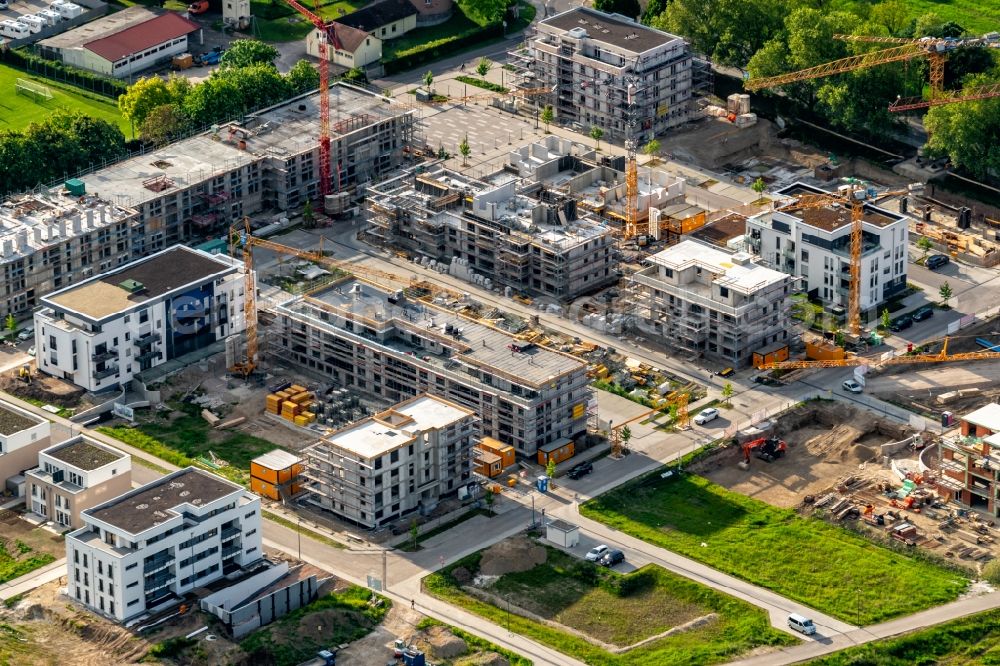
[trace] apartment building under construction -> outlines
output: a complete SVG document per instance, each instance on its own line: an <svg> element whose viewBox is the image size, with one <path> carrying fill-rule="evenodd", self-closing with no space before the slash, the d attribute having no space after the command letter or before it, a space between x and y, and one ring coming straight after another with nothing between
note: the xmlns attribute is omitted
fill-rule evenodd
<svg viewBox="0 0 1000 666"><path fill-rule="evenodd" d="M355 278L345 278L325 290L275 306L276 331L271 337L272 351L305 370L372 398L393 404L424 392L439 396L474 411L480 418L481 434L511 445L523 456L534 455L539 446L560 441L573 442L586 434L586 407L591 395L585 362L570 355L521 341L501 330L433 304L411 299L404 291L387 290Z"/></svg>

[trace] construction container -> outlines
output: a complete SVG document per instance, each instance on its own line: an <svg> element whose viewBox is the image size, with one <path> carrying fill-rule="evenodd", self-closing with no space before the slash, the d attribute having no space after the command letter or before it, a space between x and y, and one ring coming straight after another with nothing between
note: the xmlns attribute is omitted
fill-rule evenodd
<svg viewBox="0 0 1000 666"><path fill-rule="evenodd" d="M291 481L303 471L304 467L301 457L280 449L276 449L255 458L251 461L250 472L251 476L275 484L287 483Z"/></svg>
<svg viewBox="0 0 1000 666"><path fill-rule="evenodd" d="M172 68L176 70L184 70L192 67L193 63L193 58L191 53L184 53L174 56L172 59Z"/></svg>
<svg viewBox="0 0 1000 666"><path fill-rule="evenodd" d="M547 465L550 460L558 464L572 457L575 453L575 445L572 440L562 439L539 447L537 453L537 462L541 465Z"/></svg>
<svg viewBox="0 0 1000 666"><path fill-rule="evenodd" d="M251 485L250 488L253 493L276 501L280 500L280 494L277 487L273 484L255 477L251 477L250 481Z"/></svg>
<svg viewBox="0 0 1000 666"><path fill-rule="evenodd" d="M493 478L501 474L504 468L502 462L501 456L479 447L474 453L474 471L479 474L488 478Z"/></svg>
<svg viewBox="0 0 1000 666"><path fill-rule="evenodd" d="M753 352L753 367L758 368L767 363L775 363L788 360L789 356L789 349L787 344L781 343Z"/></svg>
<svg viewBox="0 0 1000 666"><path fill-rule="evenodd" d="M813 342L807 341L805 344L807 358L815 360L841 360L846 357L846 353L843 348L830 344L822 342Z"/></svg>
<svg viewBox="0 0 1000 666"><path fill-rule="evenodd" d="M301 405L299 405L291 401L286 401L282 403L282 409L281 413L283 417L289 418L293 417L301 413L302 409Z"/></svg>
<svg viewBox="0 0 1000 666"><path fill-rule="evenodd" d="M516 452L513 446L501 442L491 437L483 437L479 444L479 448L482 450L500 457L501 461L501 470L515 464Z"/></svg>

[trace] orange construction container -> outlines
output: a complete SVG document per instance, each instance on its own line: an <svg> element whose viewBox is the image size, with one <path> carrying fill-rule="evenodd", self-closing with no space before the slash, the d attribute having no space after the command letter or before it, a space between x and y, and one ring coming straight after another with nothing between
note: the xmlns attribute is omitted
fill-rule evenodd
<svg viewBox="0 0 1000 666"><path fill-rule="evenodd" d="M475 472L483 476L490 478L496 477L503 472L502 457L482 447L479 447L479 452L474 452L475 468Z"/></svg>
<svg viewBox="0 0 1000 666"><path fill-rule="evenodd" d="M835 345L821 342L806 342L806 356L808 359L821 360L841 360L846 357L846 353L844 349Z"/></svg>
<svg viewBox="0 0 1000 666"><path fill-rule="evenodd" d="M307 423L311 423L315 421L315 414L311 412L307 411L304 411L300 414L307 419Z"/></svg>
<svg viewBox="0 0 1000 666"><path fill-rule="evenodd" d="M276 395L283 401L289 399L291 395L287 390L282 390L284 391L280 391L275 394Z"/></svg>
<svg viewBox="0 0 1000 666"><path fill-rule="evenodd" d="M575 445L573 441L564 439L548 444L544 445L538 448L537 455L537 462L541 465L547 465L550 460L554 460L557 464L571 458L575 453Z"/></svg>
<svg viewBox="0 0 1000 666"><path fill-rule="evenodd" d="M758 368L767 363L775 363L788 360L789 356L789 349L786 343L771 345L773 346L753 352L752 359L753 367Z"/></svg>
<svg viewBox="0 0 1000 666"><path fill-rule="evenodd" d="M251 477L251 491L263 497L269 498L273 500L279 500L280 496L277 487L273 484L255 477Z"/></svg>
<svg viewBox="0 0 1000 666"><path fill-rule="evenodd" d="M511 445L505 444L491 437L483 437L479 444L479 448L496 455L501 458L501 468L506 468L514 464L516 460L516 451Z"/></svg>

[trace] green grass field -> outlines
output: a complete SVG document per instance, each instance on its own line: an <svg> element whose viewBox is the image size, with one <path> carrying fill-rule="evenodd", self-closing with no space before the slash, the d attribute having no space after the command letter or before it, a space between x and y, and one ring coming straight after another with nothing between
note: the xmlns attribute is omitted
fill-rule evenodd
<svg viewBox="0 0 1000 666"><path fill-rule="evenodd" d="M905 0L905 5L909 8L911 15L915 17L932 12L936 13L945 21L954 21L969 31L975 34L981 34L997 30L1000 25L1000 4L994 1L980 2L973 0Z"/></svg>
<svg viewBox="0 0 1000 666"><path fill-rule="evenodd" d="M915 664L937 664L943 666L983 666L1000 664L1000 611L994 610L950 622L924 630L893 638L846 649L806 663L815 666L911 666Z"/></svg>
<svg viewBox="0 0 1000 666"><path fill-rule="evenodd" d="M21 130L32 122L41 120L50 113L62 108L79 110L85 114L106 120L119 126L127 137L131 137L129 123L122 117L114 101L104 97L46 79L0 64L0 130ZM15 83L18 78L28 79L35 83L47 86L54 97L50 100L37 101L27 96L15 93Z"/></svg>
<svg viewBox="0 0 1000 666"><path fill-rule="evenodd" d="M623 576L549 547L547 562L529 571L501 576L491 591L516 606L612 645L627 647L700 617L703 623L625 651L612 653L574 633L532 620L466 594L451 573L460 566L474 574L478 569L480 553L473 554L424 579L425 589L438 598L458 606L533 639L594 666L686 665L718 663L761 646L793 645L797 639L770 627L766 613L748 604L651 565Z"/></svg>
<svg viewBox="0 0 1000 666"><path fill-rule="evenodd" d="M690 475L664 480L655 474L617 489L582 505L581 514L642 539L684 555L852 623L871 624L953 600L964 590L969 580L962 574L875 544L857 534L814 518L801 518L791 509L781 509L727 490L700 477Z"/></svg>
<svg viewBox="0 0 1000 666"><path fill-rule="evenodd" d="M0 545L0 584L8 582L55 561L55 557L51 554L37 552L19 539L13 552Z"/></svg>

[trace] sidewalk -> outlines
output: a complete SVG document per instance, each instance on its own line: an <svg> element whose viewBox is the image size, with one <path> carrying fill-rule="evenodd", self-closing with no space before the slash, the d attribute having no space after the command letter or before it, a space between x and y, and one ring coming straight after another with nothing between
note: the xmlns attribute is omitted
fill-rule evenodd
<svg viewBox="0 0 1000 666"><path fill-rule="evenodd" d="M62 558L0 586L0 600L6 600L18 595L23 594L43 585L56 580L65 575L67 562L66 558Z"/></svg>

